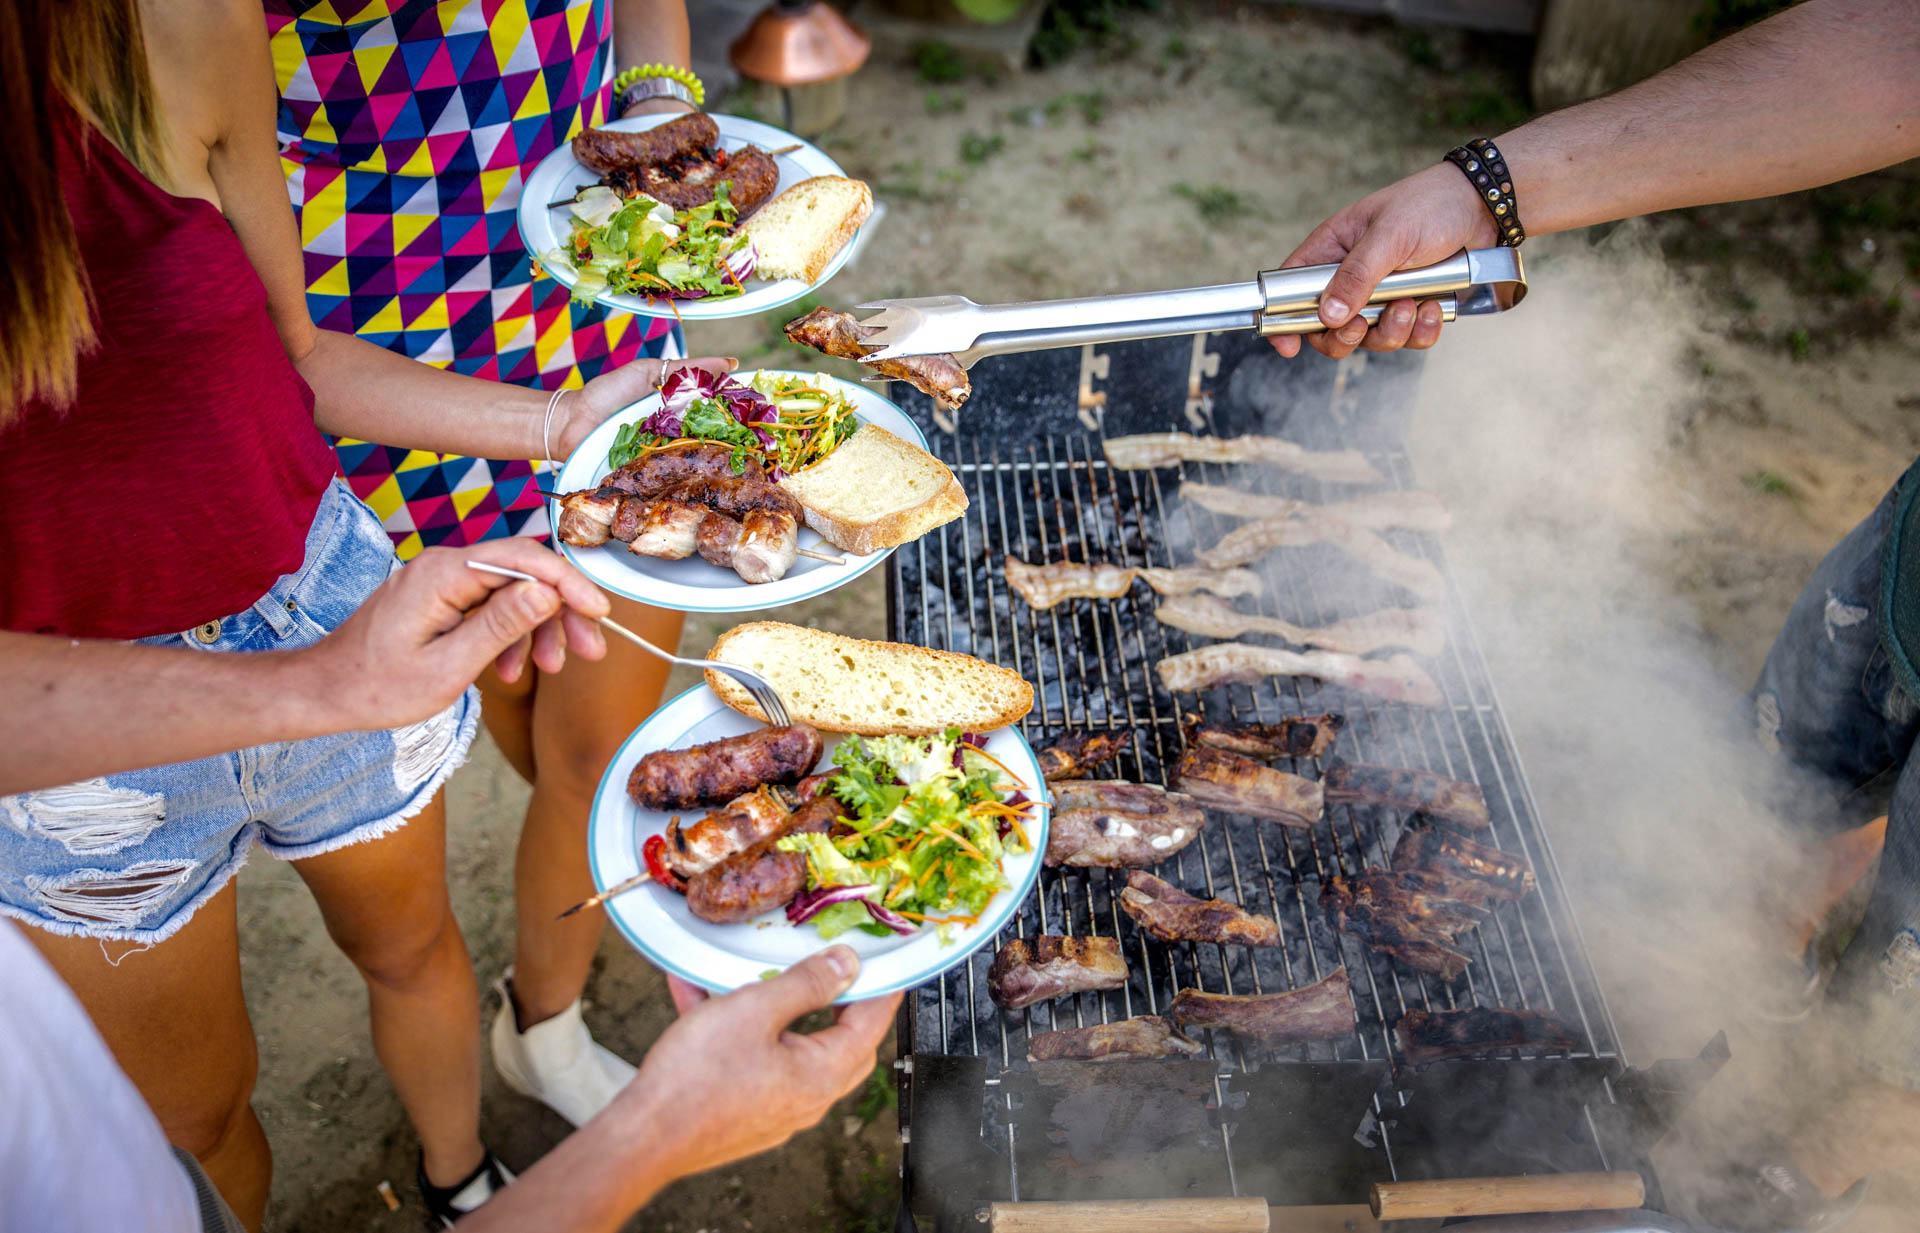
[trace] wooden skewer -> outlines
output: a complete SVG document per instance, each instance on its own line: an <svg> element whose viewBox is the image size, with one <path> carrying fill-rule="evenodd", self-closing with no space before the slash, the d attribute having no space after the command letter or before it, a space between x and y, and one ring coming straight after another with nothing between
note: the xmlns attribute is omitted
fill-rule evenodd
<svg viewBox="0 0 1920 1233"><path fill-rule="evenodd" d="M788 146L783 147L768 152L770 156L777 157L788 155L793 153L803 148L804 143L795 143Z"/></svg>
<svg viewBox="0 0 1920 1233"><path fill-rule="evenodd" d="M643 869L641 872L561 912L555 919L565 919L582 911L602 904L609 899L651 881L651 873Z"/></svg>

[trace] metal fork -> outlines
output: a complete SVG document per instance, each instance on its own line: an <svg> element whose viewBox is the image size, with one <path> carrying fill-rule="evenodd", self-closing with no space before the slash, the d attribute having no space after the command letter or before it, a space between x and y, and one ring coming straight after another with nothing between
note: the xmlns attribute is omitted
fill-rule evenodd
<svg viewBox="0 0 1920 1233"><path fill-rule="evenodd" d="M661 658L675 664L719 671L731 677L744 687L770 723L777 726L788 726L791 722L790 714L778 694L765 678L750 670L719 661L678 656L664 650L608 617L600 617L599 622L602 626ZM469 559L466 566L477 571L537 583L543 581L525 572Z"/></svg>
<svg viewBox="0 0 1920 1233"><path fill-rule="evenodd" d="M1260 272L1253 281L1205 287L984 306L958 295L874 301L858 306L881 311L859 323L878 332L863 335L862 344L882 348L863 357L865 362L931 354L951 354L966 368L985 355L1217 331L1252 329L1264 335L1313 333L1325 329L1317 315L1318 302L1338 266L1322 265ZM1382 281L1360 313L1371 325L1390 302L1402 299L1437 299L1444 319L1504 311L1520 301L1526 290L1524 270L1517 249L1467 250L1437 265L1396 272Z"/></svg>

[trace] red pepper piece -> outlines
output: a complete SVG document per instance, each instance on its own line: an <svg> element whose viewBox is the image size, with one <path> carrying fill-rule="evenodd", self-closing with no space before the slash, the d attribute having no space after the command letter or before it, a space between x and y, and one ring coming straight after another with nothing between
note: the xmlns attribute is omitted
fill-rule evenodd
<svg viewBox="0 0 1920 1233"><path fill-rule="evenodd" d="M663 835L655 834L644 841L642 849L643 858L653 882L684 894L686 884L670 867L666 859L666 842Z"/></svg>

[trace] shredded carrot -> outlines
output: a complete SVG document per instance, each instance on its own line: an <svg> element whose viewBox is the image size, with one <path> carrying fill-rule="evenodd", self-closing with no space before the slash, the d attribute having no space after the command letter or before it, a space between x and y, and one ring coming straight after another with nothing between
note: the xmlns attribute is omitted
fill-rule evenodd
<svg viewBox="0 0 1920 1233"><path fill-rule="evenodd" d="M1027 786L1016 773L995 757L979 747L968 744L965 749L986 759L1008 775L1014 782L1019 790L1025 791Z"/></svg>
<svg viewBox="0 0 1920 1233"><path fill-rule="evenodd" d="M969 927L978 923L979 915L957 915L944 918L920 914L905 910L898 910L898 914L909 919L924 923L947 924L958 924Z"/></svg>
<svg viewBox="0 0 1920 1233"><path fill-rule="evenodd" d="M928 829L939 835L952 841L976 859L984 862L988 859L964 837L935 823L929 822Z"/></svg>

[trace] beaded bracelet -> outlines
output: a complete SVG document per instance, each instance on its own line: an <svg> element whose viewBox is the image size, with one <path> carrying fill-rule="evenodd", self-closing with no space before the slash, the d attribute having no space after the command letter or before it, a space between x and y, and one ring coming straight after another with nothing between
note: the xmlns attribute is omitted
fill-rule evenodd
<svg viewBox="0 0 1920 1233"><path fill-rule="evenodd" d="M684 93L683 101L687 102L697 110L704 105L704 84L690 69L658 62L626 68L614 78L612 85L613 111L618 115L629 103L627 94L638 82L648 79L656 79L677 84L682 88L671 95L677 97Z"/></svg>
<svg viewBox="0 0 1920 1233"><path fill-rule="evenodd" d="M1457 147L1447 153L1444 158L1458 167L1480 193L1493 218L1501 246L1518 248L1527 236L1519 218L1512 182L1502 155L1489 138L1476 138L1463 146Z"/></svg>

